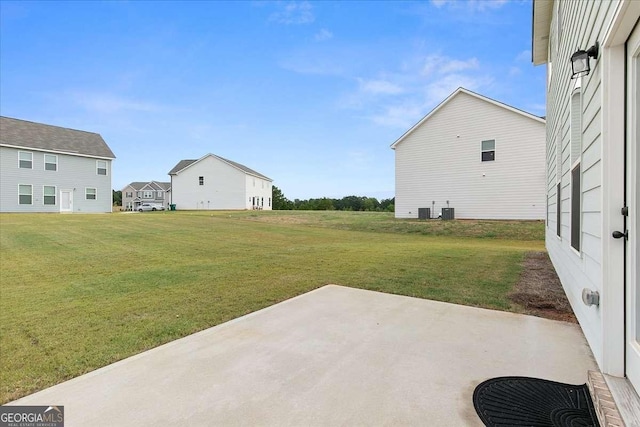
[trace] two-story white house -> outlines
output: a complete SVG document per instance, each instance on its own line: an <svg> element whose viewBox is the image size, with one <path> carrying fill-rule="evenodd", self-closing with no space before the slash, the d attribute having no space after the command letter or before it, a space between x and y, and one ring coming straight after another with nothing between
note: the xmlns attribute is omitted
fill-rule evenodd
<svg viewBox="0 0 640 427"><path fill-rule="evenodd" d="M0 212L80 212L84 213L97 212L112 212L111 166L115 156L103 139L99 134L0 116Z"/></svg>
<svg viewBox="0 0 640 427"><path fill-rule="evenodd" d="M171 182L165 182L152 181L148 182L132 182L122 189L122 205L125 210L130 211L136 211L139 205L143 203L152 203L161 205L168 209L170 204L171 186Z"/></svg>
<svg viewBox="0 0 640 427"><path fill-rule="evenodd" d="M541 118L460 87L391 145L395 152L395 218L419 218L419 213L428 209L431 218L440 217L443 208L453 208L454 217L465 219L507 219L540 220L545 218L545 120Z"/></svg>
<svg viewBox="0 0 640 427"><path fill-rule="evenodd" d="M589 345L628 425L640 425L640 405L637 394L640 390L640 250L638 245L640 221L640 34L640 0L574 1L533 0L533 64L547 64L547 84L545 89L547 97L546 168L546 188L548 211L546 226L546 244L549 254Z"/></svg>
<svg viewBox="0 0 640 427"><path fill-rule="evenodd" d="M249 210L253 209L266 210L272 210L272 179L265 176L243 165L212 154L208 154L197 160L181 160L169 173L171 180L171 204L175 204L178 210Z"/></svg>

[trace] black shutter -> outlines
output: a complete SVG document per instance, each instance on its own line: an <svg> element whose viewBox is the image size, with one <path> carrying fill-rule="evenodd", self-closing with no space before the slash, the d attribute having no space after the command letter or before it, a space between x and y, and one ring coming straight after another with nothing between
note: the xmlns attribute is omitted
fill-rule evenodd
<svg viewBox="0 0 640 427"><path fill-rule="evenodd" d="M580 251L580 244L581 226L580 222L581 216L580 198L581 194L581 185L580 180L581 176L580 171L580 164L579 162L572 171L571 206L571 246L578 251Z"/></svg>

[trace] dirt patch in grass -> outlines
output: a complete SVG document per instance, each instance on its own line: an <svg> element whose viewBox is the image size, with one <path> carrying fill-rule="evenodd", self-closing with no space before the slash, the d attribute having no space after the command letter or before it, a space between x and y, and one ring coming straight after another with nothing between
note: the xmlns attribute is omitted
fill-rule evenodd
<svg viewBox="0 0 640 427"><path fill-rule="evenodd" d="M524 313L549 319L577 323L577 321L554 268L546 252L527 252L523 262L523 270L520 278L514 289L509 295L510 300L524 308Z"/></svg>

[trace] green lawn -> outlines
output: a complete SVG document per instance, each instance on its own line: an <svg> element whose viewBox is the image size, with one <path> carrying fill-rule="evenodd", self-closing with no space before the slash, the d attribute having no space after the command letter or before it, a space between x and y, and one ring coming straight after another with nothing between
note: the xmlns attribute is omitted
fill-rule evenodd
<svg viewBox="0 0 640 427"><path fill-rule="evenodd" d="M393 214L348 212L169 212L100 215L0 214L0 404L175 339L265 307L329 283L503 310L520 311L506 296L517 280L524 252L544 250L542 222L438 221L394 220Z"/></svg>

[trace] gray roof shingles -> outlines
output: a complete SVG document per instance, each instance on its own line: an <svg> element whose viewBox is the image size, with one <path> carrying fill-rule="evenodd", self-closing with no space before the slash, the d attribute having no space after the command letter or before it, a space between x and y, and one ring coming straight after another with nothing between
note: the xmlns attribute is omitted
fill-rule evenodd
<svg viewBox="0 0 640 427"><path fill-rule="evenodd" d="M238 163L221 157L216 155L210 154L212 156L216 157L221 160L241 170L246 173L271 181L271 179L243 165ZM172 175L176 174L179 172L199 160L182 160L167 174Z"/></svg>
<svg viewBox="0 0 640 427"><path fill-rule="evenodd" d="M152 187L153 189L158 190L168 191L171 187L171 183L167 182L149 181L151 182L133 182L129 184L124 188L131 187L135 190L138 191L148 185Z"/></svg>
<svg viewBox="0 0 640 427"><path fill-rule="evenodd" d="M100 135L96 133L88 132L17 119L1 116L0 121L0 144L34 149L38 149L86 156L108 158L115 159L114 154Z"/></svg>

